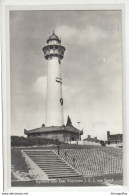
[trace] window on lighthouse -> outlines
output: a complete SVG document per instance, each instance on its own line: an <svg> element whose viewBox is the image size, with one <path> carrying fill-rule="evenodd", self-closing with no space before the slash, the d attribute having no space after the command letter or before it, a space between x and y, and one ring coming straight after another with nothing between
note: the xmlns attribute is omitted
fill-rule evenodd
<svg viewBox="0 0 129 195"><path fill-rule="evenodd" d="M53 44L57 44L57 41L55 40L54 39Z"/></svg>
<svg viewBox="0 0 129 195"><path fill-rule="evenodd" d="M57 40L52 40L48 43L51 45L54 45L59 44Z"/></svg>

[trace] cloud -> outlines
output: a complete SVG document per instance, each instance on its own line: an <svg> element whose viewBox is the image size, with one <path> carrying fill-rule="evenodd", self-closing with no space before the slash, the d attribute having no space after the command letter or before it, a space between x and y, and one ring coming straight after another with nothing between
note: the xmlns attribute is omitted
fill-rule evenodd
<svg viewBox="0 0 129 195"><path fill-rule="evenodd" d="M70 111L71 110L73 109L71 108L76 106L76 102L78 102L78 97L76 96L77 92L76 89L75 89L71 86L69 86L65 84L65 85L62 86L63 93L64 105L64 110L66 113L67 115ZM40 78L39 76L33 85L33 89L34 93L39 94L37 95L42 97L42 103L45 104L46 97L47 81L47 76L41 76Z"/></svg>
<svg viewBox="0 0 129 195"><path fill-rule="evenodd" d="M47 76L40 76L40 78L39 76L33 85L33 90L34 92L39 94L45 98L46 98L46 94L47 84Z"/></svg>
<svg viewBox="0 0 129 195"><path fill-rule="evenodd" d="M97 41L100 39L106 38L107 36L107 32L98 27L94 26L89 26L89 25L87 26L83 29L79 29L75 27L71 27L66 25L61 25L63 26L58 26L55 30L56 33L61 37L62 37L62 39L65 43L65 41L70 42L68 41L74 40L72 41L76 43L75 44L87 45L87 44L96 42Z"/></svg>
<svg viewBox="0 0 129 195"><path fill-rule="evenodd" d="M41 76L39 77L38 77L36 81L35 81L33 85L33 89L34 93L36 93L43 97L45 100L46 98L47 82L47 76ZM69 104L70 106L71 99L73 102L73 98L75 100L76 98L75 97L76 91L72 86L64 85L62 87L63 93L63 97L65 102L66 108Z"/></svg>
<svg viewBox="0 0 129 195"><path fill-rule="evenodd" d="M47 74L47 61L45 62L41 49L46 43L46 39L53 23L55 27L55 33L62 39L62 43L66 48L65 56L62 62L63 89L64 107L64 120L66 120L68 115L70 115L74 126L78 127L77 121L81 121L81 126L84 130L84 139L89 133L93 136L104 137L106 136L106 131L109 130L113 133L120 132L122 123L121 119L122 99L121 101L122 93L121 73L122 68L121 63L121 16L120 12L112 11L63 11L45 11L20 12L18 11L13 14L10 19L11 23L11 45L11 94L13 94L12 103L12 132L15 131L15 134L23 133L23 128L31 129L39 127L43 124L45 119L46 102L47 76L42 76ZM43 17L43 21L39 19Z"/></svg>

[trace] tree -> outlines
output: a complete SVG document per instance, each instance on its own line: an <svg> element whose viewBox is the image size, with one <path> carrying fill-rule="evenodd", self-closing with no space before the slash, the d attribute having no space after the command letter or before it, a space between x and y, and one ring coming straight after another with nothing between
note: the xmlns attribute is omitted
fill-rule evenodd
<svg viewBox="0 0 129 195"><path fill-rule="evenodd" d="M69 114L67 118L67 122L66 126L72 126L72 122L70 116L69 118Z"/></svg>

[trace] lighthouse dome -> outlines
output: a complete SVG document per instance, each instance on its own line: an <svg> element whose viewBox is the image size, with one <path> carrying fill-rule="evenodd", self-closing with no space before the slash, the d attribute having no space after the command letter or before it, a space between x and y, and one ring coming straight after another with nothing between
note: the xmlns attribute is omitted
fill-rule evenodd
<svg viewBox="0 0 129 195"><path fill-rule="evenodd" d="M48 44L49 42L54 40L58 42L59 43L61 43L61 41L57 35L53 32L52 35L50 35L47 41Z"/></svg>

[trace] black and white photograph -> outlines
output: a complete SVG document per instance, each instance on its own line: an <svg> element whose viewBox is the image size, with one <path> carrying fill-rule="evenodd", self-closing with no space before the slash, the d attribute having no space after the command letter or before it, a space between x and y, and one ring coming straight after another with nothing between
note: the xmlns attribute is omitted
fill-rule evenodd
<svg viewBox="0 0 129 195"><path fill-rule="evenodd" d="M122 44L122 10L10 10L9 15L10 56L10 131L11 173L11 187L18 187L73 186L83 186L87 187L92 186L123 186L123 144L122 103L122 73L123 67Z"/></svg>

